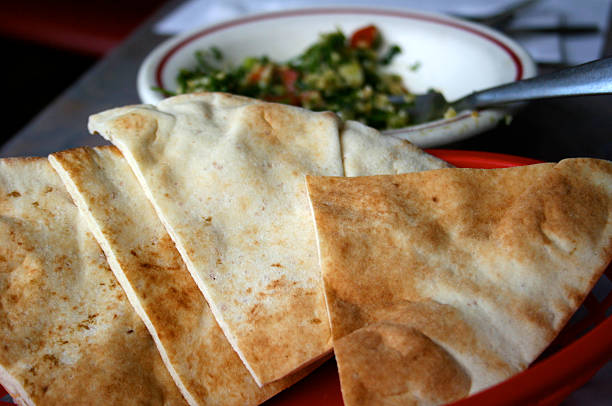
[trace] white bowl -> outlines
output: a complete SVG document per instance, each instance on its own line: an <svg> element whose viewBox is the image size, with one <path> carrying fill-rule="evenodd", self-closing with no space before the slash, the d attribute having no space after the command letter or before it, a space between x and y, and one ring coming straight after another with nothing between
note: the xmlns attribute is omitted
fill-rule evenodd
<svg viewBox="0 0 612 406"><path fill-rule="evenodd" d="M448 100L454 100L475 91L534 76L536 72L535 64L525 50L514 41L500 33L484 26L441 15L414 11L403 11L384 9L342 8L293 10L254 15L202 28L171 38L154 49L144 61L139 71L137 84L139 95L143 103L155 104L164 97L152 87L160 87L173 91L177 88L176 77L180 68L190 68L196 65L194 52L215 46L222 50L225 59L236 66L247 56L267 56L276 61L285 61L299 54L319 38L319 34L333 31L339 28L347 35L365 25L374 24L380 29L387 44L399 44L402 50L388 69L401 75L412 93L421 93L433 88L442 92ZM493 127L509 113L503 110L487 109L475 114L465 111L450 119L445 119L385 132L408 140L422 147L431 147L463 139ZM418 63L419 69L411 68Z"/></svg>

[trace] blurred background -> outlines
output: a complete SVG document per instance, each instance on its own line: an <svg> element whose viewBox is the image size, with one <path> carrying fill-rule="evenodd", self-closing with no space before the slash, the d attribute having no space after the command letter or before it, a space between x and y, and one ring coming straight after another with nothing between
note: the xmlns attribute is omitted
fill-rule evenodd
<svg viewBox="0 0 612 406"><path fill-rule="evenodd" d="M166 0L130 0L121 2L98 0L88 1L66 0L21 0L23 1L0 1L0 47L3 51L2 77L7 78L3 86L10 105L10 114L6 114L0 144L18 131L33 117L79 77L98 60L116 46L153 13Z"/></svg>

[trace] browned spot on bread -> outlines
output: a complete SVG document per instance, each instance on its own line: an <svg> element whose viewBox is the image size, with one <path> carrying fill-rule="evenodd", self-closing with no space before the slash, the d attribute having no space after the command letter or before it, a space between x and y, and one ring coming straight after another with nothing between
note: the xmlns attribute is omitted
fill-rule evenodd
<svg viewBox="0 0 612 406"><path fill-rule="evenodd" d="M134 112L132 113L125 114L117 118L114 122L114 127L118 130L123 131L134 134L140 134L151 131L156 129L156 121L147 116L139 113Z"/></svg>
<svg viewBox="0 0 612 406"><path fill-rule="evenodd" d="M59 365L59 361L55 355L51 354L46 354L41 358L45 361L53 365L53 366L57 366Z"/></svg>
<svg viewBox="0 0 612 406"><path fill-rule="evenodd" d="M258 303L251 307L251 309L249 313L254 317L256 317L257 313L262 309L262 304L260 303Z"/></svg>
<svg viewBox="0 0 612 406"><path fill-rule="evenodd" d="M285 277L278 279L271 282L266 286L266 289L270 290L279 288L279 287L287 285L286 284L286 282L284 278Z"/></svg>
<svg viewBox="0 0 612 406"><path fill-rule="evenodd" d="M295 286L298 283L294 281L288 281L285 275L283 275L278 279L276 279L271 282L267 285L266 286L266 290L273 290L286 289L286 288Z"/></svg>

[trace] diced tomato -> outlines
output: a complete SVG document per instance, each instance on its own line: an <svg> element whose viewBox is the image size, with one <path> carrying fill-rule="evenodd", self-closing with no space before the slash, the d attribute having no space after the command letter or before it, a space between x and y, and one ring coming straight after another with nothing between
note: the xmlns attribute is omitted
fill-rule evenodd
<svg viewBox="0 0 612 406"><path fill-rule="evenodd" d="M290 93L295 92L295 82L297 81L299 74L298 72L292 69L288 68L282 68L280 71L282 81L284 85L286 90Z"/></svg>
<svg viewBox="0 0 612 406"><path fill-rule="evenodd" d="M358 30L353 33L351 37L350 43L351 47L356 48L372 48L378 38L379 34L377 27L373 25L369 25Z"/></svg>
<svg viewBox="0 0 612 406"><path fill-rule="evenodd" d="M262 76L265 66L260 66L255 69L251 71L248 75L247 79L247 83L252 84L258 83L260 80Z"/></svg>

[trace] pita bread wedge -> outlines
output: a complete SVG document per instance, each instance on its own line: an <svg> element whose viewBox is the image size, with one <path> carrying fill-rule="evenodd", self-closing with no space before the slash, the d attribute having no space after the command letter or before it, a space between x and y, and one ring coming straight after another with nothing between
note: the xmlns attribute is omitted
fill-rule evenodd
<svg viewBox="0 0 612 406"><path fill-rule="evenodd" d="M317 229L323 276L343 394L346 406L371 404L426 405L451 402L495 384L526 368L550 343L584 299L612 258L612 162L575 158L557 163L494 170L446 169L402 175L350 178L306 177Z"/></svg>
<svg viewBox="0 0 612 406"><path fill-rule="evenodd" d="M44 158L0 159L0 382L20 405L143 405L187 405L168 373L146 328L132 309L106 262L104 256L54 170Z"/></svg>
<svg viewBox="0 0 612 406"><path fill-rule="evenodd" d="M343 165L346 177L377 175L387 175L407 173L451 167L451 165L427 153L405 140L389 136L382 135L379 131L355 121L346 121L343 126L341 133L341 141Z"/></svg>
<svg viewBox="0 0 612 406"><path fill-rule="evenodd" d="M119 148L129 163L179 251L194 279L206 298L222 330L259 385L279 379L331 351L331 337L320 276L314 231L303 176L307 174L342 176L344 172L341 150L341 122L333 113L315 113L294 107L263 102L225 94L195 94L166 99L157 106L133 106L106 111L90 117L89 128L92 133L100 133Z"/></svg>
<svg viewBox="0 0 612 406"><path fill-rule="evenodd" d="M315 365L301 370L295 374L259 388L219 328L205 300L180 257L175 247L122 155L115 147L82 148L51 154L49 160L60 175L81 211L86 217L93 233L105 252L111 266L131 302L149 329L168 368L190 405L240 405L259 404L307 374Z"/></svg>

